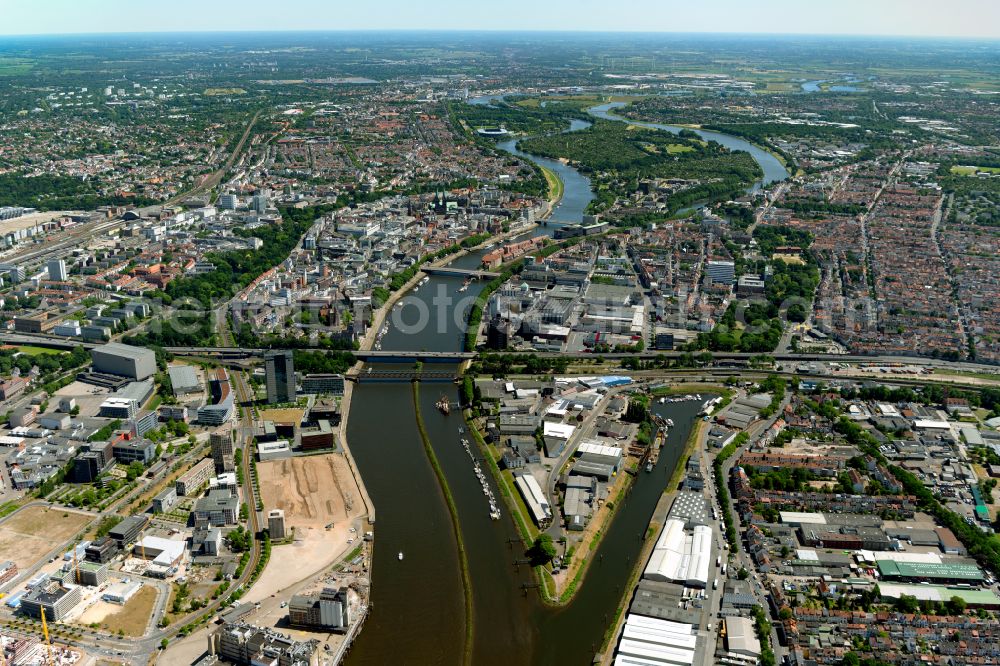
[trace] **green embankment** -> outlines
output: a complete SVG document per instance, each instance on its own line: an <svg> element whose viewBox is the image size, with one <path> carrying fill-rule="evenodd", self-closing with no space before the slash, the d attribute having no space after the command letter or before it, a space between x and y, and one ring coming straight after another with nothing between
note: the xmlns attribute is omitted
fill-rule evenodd
<svg viewBox="0 0 1000 666"><path fill-rule="evenodd" d="M434 451L423 421L420 403L419 382L413 382L413 400L417 426L425 452L433 469L447 504L451 519L453 531L456 540L464 593L465 625L465 642L463 650L463 663L467 665L472 664L473 628L474 628L472 586L466 550L460 527L457 507L443 470Z"/></svg>
<svg viewBox="0 0 1000 666"><path fill-rule="evenodd" d="M545 178L549 192L548 200L553 206L559 202L562 198L564 193L564 185L562 179L553 171L543 166L539 166Z"/></svg>

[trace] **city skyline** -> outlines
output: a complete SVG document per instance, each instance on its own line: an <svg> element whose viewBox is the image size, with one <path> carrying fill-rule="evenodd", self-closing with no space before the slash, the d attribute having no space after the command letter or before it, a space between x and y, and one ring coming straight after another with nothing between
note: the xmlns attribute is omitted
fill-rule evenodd
<svg viewBox="0 0 1000 666"><path fill-rule="evenodd" d="M792 0L762 0L751 7L737 0L715 0L698 6L672 1L631 0L612 6L592 0L571 3L565 0L538 5L519 0L508 3L500 14L494 5L443 0L419 6L397 0L384 1L376 14L362 6L340 6L315 0L294 0L284 4L280 15L270 15L271 6L259 0L237 3L225 0L207 6L184 0L166 5L141 6L121 0L100 0L88 3L51 0L30 4L0 0L6 20L0 36L127 33L293 31L516 30L582 32L632 32L773 34L1000 38L1000 5L986 0L956 0L942 14L939 3L928 0L882 0L877 3L852 0L806 4Z"/></svg>

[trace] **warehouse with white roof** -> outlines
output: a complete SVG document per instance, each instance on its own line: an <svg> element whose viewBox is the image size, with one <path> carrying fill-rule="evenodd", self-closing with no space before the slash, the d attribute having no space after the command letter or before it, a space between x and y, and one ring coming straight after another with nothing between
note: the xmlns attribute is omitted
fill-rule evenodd
<svg viewBox="0 0 1000 666"><path fill-rule="evenodd" d="M552 519L552 512L549 504L538 482L531 474L526 473L514 474L515 484L522 496L537 525L543 528L548 526Z"/></svg>
<svg viewBox="0 0 1000 666"><path fill-rule="evenodd" d="M643 574L644 578L657 581L679 583L691 587L705 588L708 584L712 553L712 528L700 524L688 532L683 521L671 517L666 522Z"/></svg>
<svg viewBox="0 0 1000 666"><path fill-rule="evenodd" d="M614 662L615 666L658 666L666 664L681 666L686 666L694 663L697 638L692 625L629 613L626 618Z"/></svg>

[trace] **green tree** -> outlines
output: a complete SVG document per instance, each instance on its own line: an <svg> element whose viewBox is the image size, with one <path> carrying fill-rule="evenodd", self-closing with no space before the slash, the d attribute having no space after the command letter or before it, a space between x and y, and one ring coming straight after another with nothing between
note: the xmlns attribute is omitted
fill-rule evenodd
<svg viewBox="0 0 1000 666"><path fill-rule="evenodd" d="M126 477L129 482L133 481L143 474L145 467L140 461L133 461L128 466L126 472Z"/></svg>
<svg viewBox="0 0 1000 666"><path fill-rule="evenodd" d="M900 612L909 614L916 613L919 609L919 602L915 596L907 595L904 594L900 596L895 605L896 610Z"/></svg>
<svg viewBox="0 0 1000 666"><path fill-rule="evenodd" d="M951 597L946 603L946 610L949 615L963 615L966 611L967 605L964 599L956 595Z"/></svg>
<svg viewBox="0 0 1000 666"><path fill-rule="evenodd" d="M556 548L550 535L546 534L540 534L535 540L532 546L527 553L532 562L532 566L538 566L546 564L552 560L556 554Z"/></svg>

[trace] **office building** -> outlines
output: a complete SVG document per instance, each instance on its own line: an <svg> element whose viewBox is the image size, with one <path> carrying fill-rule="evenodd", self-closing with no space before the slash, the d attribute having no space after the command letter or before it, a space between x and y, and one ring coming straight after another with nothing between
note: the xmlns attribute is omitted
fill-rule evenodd
<svg viewBox="0 0 1000 666"><path fill-rule="evenodd" d="M40 618L43 611L48 622L59 622L80 602L82 594L80 586L67 584L57 578L51 578L35 587L21 598L20 610L31 617Z"/></svg>
<svg viewBox="0 0 1000 666"><path fill-rule="evenodd" d="M96 372L128 377L134 380L144 380L155 374L156 370L155 352L144 348L115 343L109 343L91 350L93 367Z"/></svg>
<svg viewBox="0 0 1000 666"><path fill-rule="evenodd" d="M107 590L102 594L101 599L110 603L114 603L120 605L124 605L134 594L140 590L143 584L140 580L133 581L126 580L109 586Z"/></svg>
<svg viewBox="0 0 1000 666"><path fill-rule="evenodd" d="M138 409L137 403L134 399L111 396L104 401L100 406L98 416L105 418L109 418L125 420L129 420L134 418Z"/></svg>
<svg viewBox="0 0 1000 666"><path fill-rule="evenodd" d="M252 197L251 204L252 209L257 213L262 215L266 212L268 203L266 195L259 194Z"/></svg>
<svg viewBox="0 0 1000 666"><path fill-rule="evenodd" d="M109 576L108 571L108 567L106 563L93 562L84 560L76 563L71 562L64 565L65 572L62 577L63 581L79 585L94 587L102 585L107 582Z"/></svg>
<svg viewBox="0 0 1000 666"><path fill-rule="evenodd" d="M330 421L322 420L313 425L301 429L300 434L300 448L304 451L310 451L334 448L334 433Z"/></svg>
<svg viewBox="0 0 1000 666"><path fill-rule="evenodd" d="M91 483L97 480L100 476L107 468L107 464L102 464L102 454L92 451L85 451L74 459L73 464L73 480L78 483Z"/></svg>
<svg viewBox="0 0 1000 666"><path fill-rule="evenodd" d="M220 195L218 202L218 208L221 210L236 210L239 205L239 200L237 196L233 194L228 193Z"/></svg>
<svg viewBox="0 0 1000 666"><path fill-rule="evenodd" d="M214 460L206 458L197 463L189 470L180 476L175 482L175 489L178 496L191 496L196 494L202 487L206 485L213 474L214 474L215 466Z"/></svg>
<svg viewBox="0 0 1000 666"><path fill-rule="evenodd" d="M286 458L291 457L291 449L287 440L280 440L271 442L260 442L258 445L258 458L261 462Z"/></svg>
<svg viewBox="0 0 1000 666"><path fill-rule="evenodd" d="M48 272L50 281L57 281L61 282L66 281L68 277L68 273L65 261L61 259L57 259L51 260L47 263Z"/></svg>
<svg viewBox="0 0 1000 666"><path fill-rule="evenodd" d="M733 261L708 261L705 270L706 280L709 285L727 285L731 286L735 281L735 265Z"/></svg>
<svg viewBox="0 0 1000 666"><path fill-rule="evenodd" d="M159 417L161 421L173 421L189 423L189 415L187 407L182 405L161 405L158 409Z"/></svg>
<svg viewBox="0 0 1000 666"><path fill-rule="evenodd" d="M86 547L85 552L85 559L90 562L105 563L109 562L120 552L120 548L117 542L109 536L105 536L98 539Z"/></svg>
<svg viewBox="0 0 1000 666"><path fill-rule="evenodd" d="M145 465L153 461L156 456L156 444L150 440L140 439L133 439L115 442L112 448L114 458L123 464L127 465L132 462L138 461Z"/></svg>
<svg viewBox="0 0 1000 666"><path fill-rule="evenodd" d="M135 541L148 522L147 516L141 514L128 517L124 519L114 527L109 530L108 536L116 542L119 549L124 549L130 544Z"/></svg>
<svg viewBox="0 0 1000 666"><path fill-rule="evenodd" d="M220 553L222 544L222 537L220 529L208 526L194 529L192 537L192 544L191 548L192 554L197 554L211 556L216 556Z"/></svg>
<svg viewBox="0 0 1000 666"><path fill-rule="evenodd" d="M239 499L232 496L229 490L219 489L209 491L207 496L197 500L192 515L195 527L219 526L232 525L236 524L239 510Z"/></svg>
<svg viewBox="0 0 1000 666"><path fill-rule="evenodd" d="M234 452L232 430L210 434L211 455L215 466L215 472L220 473L231 472L235 469L234 460Z"/></svg>
<svg viewBox="0 0 1000 666"><path fill-rule="evenodd" d="M285 518L284 510L274 509L268 513L268 530L270 539L277 540L284 539L286 535Z"/></svg>
<svg viewBox="0 0 1000 666"><path fill-rule="evenodd" d="M197 419L199 423L206 425L221 425L231 420L235 409L235 397L226 370L218 367L214 372L209 384L212 399L212 403L199 408L197 412Z"/></svg>
<svg viewBox="0 0 1000 666"><path fill-rule="evenodd" d="M133 435L140 438L150 431L155 430L158 424L159 416L157 412L151 411L139 411L136 415L129 423L130 429Z"/></svg>
<svg viewBox="0 0 1000 666"><path fill-rule="evenodd" d="M294 367L292 351L270 351L265 353L265 363L267 398L269 404L285 403L294 402L296 398Z"/></svg>
<svg viewBox="0 0 1000 666"><path fill-rule="evenodd" d="M238 497L238 486L235 472L226 472L214 477L209 480L209 491L218 490L224 490L229 492L232 497Z"/></svg>
<svg viewBox="0 0 1000 666"><path fill-rule="evenodd" d="M313 663L318 641L296 641L290 637L268 628L260 628L242 623L234 624L226 623L210 640L209 653L227 661L240 665L259 664L276 664L283 666Z"/></svg>
<svg viewBox="0 0 1000 666"><path fill-rule="evenodd" d="M176 504L178 497L175 487L168 487L155 496L152 501L152 509L154 513L164 513L170 510Z"/></svg>
<svg viewBox="0 0 1000 666"><path fill-rule="evenodd" d="M302 392L306 394L318 394L338 396L344 396L344 376L341 374L309 374L302 377Z"/></svg>

